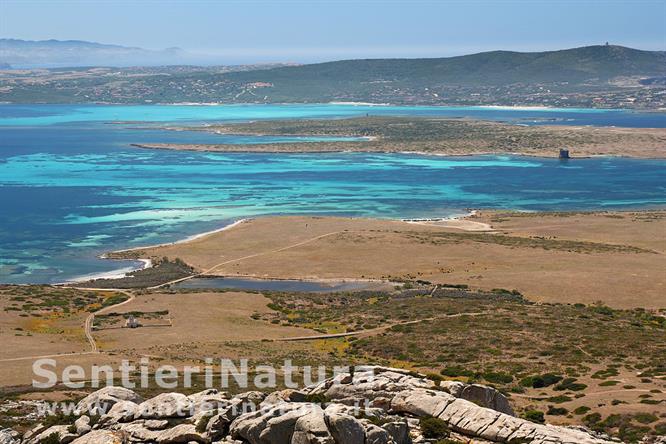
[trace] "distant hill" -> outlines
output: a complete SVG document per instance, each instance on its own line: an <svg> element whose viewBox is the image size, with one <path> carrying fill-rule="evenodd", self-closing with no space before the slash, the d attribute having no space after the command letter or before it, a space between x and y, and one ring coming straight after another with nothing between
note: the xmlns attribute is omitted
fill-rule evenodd
<svg viewBox="0 0 666 444"><path fill-rule="evenodd" d="M271 67L256 65L233 67L173 67L94 69L54 70L47 72L0 75L0 101L19 103L39 102L56 103L91 102L120 103L171 103L194 102L219 103L277 103L358 102L430 105L500 105L661 109L666 107L666 51L645 51L618 46L604 45L553 51L528 53L497 51L447 58L345 60L305 65ZM174 64L186 57L181 50L149 51L142 49L75 41L28 42L13 40L0 40L0 61L18 68L30 63L56 63L68 66L86 65L121 66L125 64L155 65ZM141 75L128 75L137 70Z"/></svg>
<svg viewBox="0 0 666 444"><path fill-rule="evenodd" d="M179 64L186 55L184 51L178 48L170 48L159 51L148 50L136 47L129 47L76 40L50 40L34 41L14 39L0 39L0 64L7 64L17 67L60 67L67 66L71 67L84 66L122 66L139 65L146 66Z"/></svg>
<svg viewBox="0 0 666 444"><path fill-rule="evenodd" d="M666 74L666 51L645 51L618 46L607 45L585 47L556 51L526 53L505 51L495 51L447 58L407 59L378 59L348 60L273 69L265 71L226 74L226 78L236 81L273 83L276 89L308 88L333 89L352 86L356 90L360 85L384 84L403 85L408 87L445 85L449 86L502 85L521 83L529 84L559 82L581 83L586 82L605 82L612 78L628 76L662 76Z"/></svg>

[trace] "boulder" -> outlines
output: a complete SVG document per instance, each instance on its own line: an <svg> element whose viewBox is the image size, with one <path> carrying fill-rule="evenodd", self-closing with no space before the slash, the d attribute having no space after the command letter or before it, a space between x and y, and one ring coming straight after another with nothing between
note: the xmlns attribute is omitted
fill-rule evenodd
<svg viewBox="0 0 666 444"><path fill-rule="evenodd" d="M409 426L405 420L400 420L386 423L381 426L387 431L393 441L397 444L412 444L409 431Z"/></svg>
<svg viewBox="0 0 666 444"><path fill-rule="evenodd" d="M123 444L123 437L122 433L105 430L94 430L72 441L72 444Z"/></svg>
<svg viewBox="0 0 666 444"><path fill-rule="evenodd" d="M396 393L411 388L435 388L435 383L429 380L415 376L411 373L400 370L376 366L357 367L353 375L342 374L330 379L319 385L310 389L309 393L323 393L329 400L347 404L354 404L361 400L373 401L378 398L392 398Z"/></svg>
<svg viewBox="0 0 666 444"><path fill-rule="evenodd" d="M139 409L139 405L129 401L120 401L112 406L107 413L101 416L98 422L98 428L106 427L121 422L127 422L133 420L138 415Z"/></svg>
<svg viewBox="0 0 666 444"><path fill-rule="evenodd" d="M146 420L142 423L147 429L152 430L161 430L167 428L169 424L169 421L165 420L158 420L152 419L154 420Z"/></svg>
<svg viewBox="0 0 666 444"><path fill-rule="evenodd" d="M554 443L567 444L597 444L608 443L608 441L595 437L584 431L569 429L564 427L536 424L526 420L518 418L487 408L482 407L463 399L458 399L450 403L438 417L448 423L451 429L462 434L496 442Z"/></svg>
<svg viewBox="0 0 666 444"><path fill-rule="evenodd" d="M320 408L313 408L311 412L302 416L296 421L291 441L291 444L334 444L333 438L328 429L324 417L324 411Z"/></svg>
<svg viewBox="0 0 666 444"><path fill-rule="evenodd" d="M48 428L49 427L44 425L40 423L39 423L27 431L23 436L23 442L26 443L30 441L36 436Z"/></svg>
<svg viewBox="0 0 666 444"><path fill-rule="evenodd" d="M210 389L188 396L188 398L191 402L193 415L197 415L206 412L213 411L217 409L227 407L230 403L228 394L225 392L220 392L215 389Z"/></svg>
<svg viewBox="0 0 666 444"><path fill-rule="evenodd" d="M151 430L146 427L144 421L137 421L129 424L118 424L114 429L121 432L128 437L130 441L139 442L153 442L157 440L157 438L161 432L159 431Z"/></svg>
<svg viewBox="0 0 666 444"><path fill-rule="evenodd" d="M136 403L142 402L142 398L134 392L128 389L121 387L106 387L92 393L81 400L76 407L76 411L80 414L104 414L115 404L121 401L128 401Z"/></svg>
<svg viewBox="0 0 666 444"><path fill-rule="evenodd" d="M261 406L271 405L278 404L284 402L306 402L306 394L300 391L295 390L291 389L284 389L286 390L277 391L270 394L261 402Z"/></svg>
<svg viewBox="0 0 666 444"><path fill-rule="evenodd" d="M92 428L90 424L90 417L84 415L80 417L74 422L74 425L76 429L76 434L79 435L79 436L89 432Z"/></svg>
<svg viewBox="0 0 666 444"><path fill-rule="evenodd" d="M206 428L206 433L211 439L215 439L228 435L230 424L238 417L245 413L238 409L233 405L228 407L224 410L213 416L209 419Z"/></svg>
<svg viewBox="0 0 666 444"><path fill-rule="evenodd" d="M395 444L389 433L384 429L376 425L369 423L364 423L365 429L365 444Z"/></svg>
<svg viewBox="0 0 666 444"><path fill-rule="evenodd" d="M271 405L256 411L244 414L238 417L231 423L229 431L232 438L245 440L253 444L262 444L274 442L284 442L289 443L297 420L301 416L305 415L311 411L310 405L299 403L283 403L275 405ZM276 441L272 439L279 439L281 436L287 441Z"/></svg>
<svg viewBox="0 0 666 444"><path fill-rule="evenodd" d="M419 417L429 416L436 417L440 415L450 403L454 402L456 398L449 394L441 391L436 391L424 389L417 389L400 392L392 399L391 406L391 411L397 413L407 413Z"/></svg>
<svg viewBox="0 0 666 444"><path fill-rule="evenodd" d="M285 413L279 416L272 418L267 421L266 426L259 436L260 442L265 444L280 443L289 443L291 442L297 420L306 413L302 409L297 409Z"/></svg>
<svg viewBox="0 0 666 444"><path fill-rule="evenodd" d="M217 414L212 417L208 420L207 425L205 431L206 435L212 440L220 439L228 435L229 431L229 424L232 422L222 414Z"/></svg>
<svg viewBox="0 0 666 444"><path fill-rule="evenodd" d="M191 400L185 395L177 393L163 393L141 403L138 408L135 418L140 418L155 419L177 417L188 417L192 415L193 405Z"/></svg>
<svg viewBox="0 0 666 444"><path fill-rule="evenodd" d="M365 440L365 429L362 423L352 416L347 414L337 412L327 408L324 412L324 419L328 429L332 436L336 444L364 444Z"/></svg>
<svg viewBox="0 0 666 444"><path fill-rule="evenodd" d="M477 384L464 384L464 388L456 393L451 392L454 396L473 402L478 405L485 407L513 416L515 416L515 414L507 399L504 395L494 388Z"/></svg>
<svg viewBox="0 0 666 444"><path fill-rule="evenodd" d="M16 444L17 441L14 437L14 432L10 429L2 429L4 430L0 430L0 444Z"/></svg>
<svg viewBox="0 0 666 444"><path fill-rule="evenodd" d="M266 394L258 391L248 391L236 395L231 399L232 403L243 404L249 407L254 406L253 410L257 410L262 402L267 396Z"/></svg>
<svg viewBox="0 0 666 444"><path fill-rule="evenodd" d="M160 432L156 439L158 444L176 444L187 443L193 441L199 443L206 443L207 441L203 435L197 432L194 425L190 424L179 424L172 428Z"/></svg>
<svg viewBox="0 0 666 444"><path fill-rule="evenodd" d="M28 441L23 441L27 444L37 444L54 434L58 436L58 439L61 444L67 444L75 440L79 436L75 433L71 432L68 425L56 425L48 428L33 437Z"/></svg>

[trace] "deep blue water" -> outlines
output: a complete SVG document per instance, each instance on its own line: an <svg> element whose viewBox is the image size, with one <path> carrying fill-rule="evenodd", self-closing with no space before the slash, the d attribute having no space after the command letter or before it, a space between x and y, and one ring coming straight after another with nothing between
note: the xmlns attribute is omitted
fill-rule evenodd
<svg viewBox="0 0 666 444"><path fill-rule="evenodd" d="M78 119L79 110L69 114L60 106L59 121L16 121L20 118L43 118L51 107L0 107L0 126L5 118L14 122L0 127L0 282L61 282L70 278L136 265L132 263L99 260L95 256L110 250L169 241L220 227L240 218L274 214L325 214L396 218L437 217L461 213L467 208L507 208L529 210L579 210L656 207L666 205L666 161L613 158L577 159L564 162L554 159L507 156L451 157L351 153L329 154L225 154L136 149L128 144L139 142L220 143L220 139L235 143L264 142L253 137L220 136L198 132L170 132L157 129L133 129L123 125L110 125L96 120L110 110L93 111L95 119ZM349 111L318 106L317 117L336 117ZM620 119L616 113L575 111L574 115L607 115L608 122ZM271 117L269 110L248 108L237 114L244 118L253 113ZM311 110L289 108L289 112L305 118ZM515 112L493 110L511 121ZM183 112L176 107L164 119ZM273 117L284 117L284 112L273 110ZM135 120L132 115L112 119ZM413 109L397 109L404 114Z"/></svg>

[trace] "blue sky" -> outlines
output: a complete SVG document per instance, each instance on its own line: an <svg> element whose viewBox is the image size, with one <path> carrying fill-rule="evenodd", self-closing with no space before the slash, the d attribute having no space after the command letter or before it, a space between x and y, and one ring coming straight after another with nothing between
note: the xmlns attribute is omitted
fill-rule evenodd
<svg viewBox="0 0 666 444"><path fill-rule="evenodd" d="M156 49L177 46L196 53L216 56L229 63L276 61L304 62L348 58L377 57L431 57L456 55L498 49L529 51L556 49L609 42L644 49L666 49L666 0L602 1L426 1L366 0L310 1L114 0L65 1L57 0L0 0L0 37L28 39L78 39Z"/></svg>

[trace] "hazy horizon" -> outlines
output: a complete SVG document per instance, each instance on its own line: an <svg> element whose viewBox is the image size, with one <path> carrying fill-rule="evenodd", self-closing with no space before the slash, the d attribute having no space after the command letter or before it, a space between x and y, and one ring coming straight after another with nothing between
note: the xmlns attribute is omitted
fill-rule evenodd
<svg viewBox="0 0 666 444"><path fill-rule="evenodd" d="M229 64L283 62L307 63L343 59L396 57L447 57L496 50L505 50L526 52L554 50L608 43L646 50L664 50L666 46L666 1L645 0L629 3L610 0L576 2L566 1L506 2L414 1L291 1L276 2L255 0L242 2L178 1L159 3L151 0L135 3L122 0L84 2L69 0L44 1L34 0L3 0L0 4L0 37L28 40L79 40L156 50L179 47L198 61L210 64Z"/></svg>

